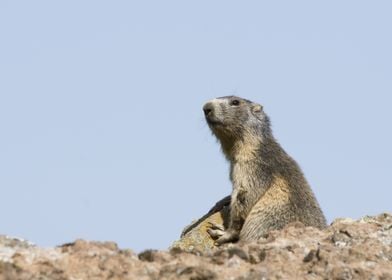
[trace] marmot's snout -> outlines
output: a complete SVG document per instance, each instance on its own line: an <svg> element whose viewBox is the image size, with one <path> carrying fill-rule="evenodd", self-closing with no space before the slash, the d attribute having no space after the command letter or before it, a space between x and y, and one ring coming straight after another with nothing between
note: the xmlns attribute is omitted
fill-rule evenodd
<svg viewBox="0 0 392 280"><path fill-rule="evenodd" d="M217 111L216 104L215 104L211 101L209 102L208 102L203 106L203 110L205 115L205 117L209 125L214 125L222 124L222 120L221 120Z"/></svg>
<svg viewBox="0 0 392 280"><path fill-rule="evenodd" d="M209 102L207 103L203 106L203 110L206 118L208 118L208 116L210 116L213 112L213 105Z"/></svg>

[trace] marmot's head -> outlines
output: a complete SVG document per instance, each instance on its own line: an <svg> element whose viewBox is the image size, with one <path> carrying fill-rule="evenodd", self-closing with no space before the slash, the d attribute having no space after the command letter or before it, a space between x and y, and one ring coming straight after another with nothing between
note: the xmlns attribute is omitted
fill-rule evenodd
<svg viewBox="0 0 392 280"><path fill-rule="evenodd" d="M214 99L206 103L203 108L204 113L208 124L212 131L221 142L224 149L227 148L231 145L235 145L235 142L239 141L246 142L247 139L252 138L262 141L264 137L269 137L271 133L270 130L269 118L264 112L261 105L239 97L233 96L227 96Z"/></svg>

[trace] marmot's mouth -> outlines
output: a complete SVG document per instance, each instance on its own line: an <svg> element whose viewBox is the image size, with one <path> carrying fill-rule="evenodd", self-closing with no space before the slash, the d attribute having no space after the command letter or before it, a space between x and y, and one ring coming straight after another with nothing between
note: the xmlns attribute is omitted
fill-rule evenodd
<svg viewBox="0 0 392 280"><path fill-rule="evenodd" d="M216 118L212 117L206 117L207 123L210 125L214 126L219 125L223 125L223 122Z"/></svg>

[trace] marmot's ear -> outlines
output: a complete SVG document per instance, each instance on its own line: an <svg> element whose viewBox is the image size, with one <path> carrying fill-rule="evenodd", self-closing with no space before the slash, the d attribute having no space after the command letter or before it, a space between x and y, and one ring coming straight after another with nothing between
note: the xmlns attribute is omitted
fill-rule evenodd
<svg viewBox="0 0 392 280"><path fill-rule="evenodd" d="M252 107L252 112L254 113L258 113L262 111L263 107L263 106L258 104L254 104Z"/></svg>

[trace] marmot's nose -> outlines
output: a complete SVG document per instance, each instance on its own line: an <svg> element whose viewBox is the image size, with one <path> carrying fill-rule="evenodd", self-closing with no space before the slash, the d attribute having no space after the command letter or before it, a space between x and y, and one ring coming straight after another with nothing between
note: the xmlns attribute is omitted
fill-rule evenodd
<svg viewBox="0 0 392 280"><path fill-rule="evenodd" d="M210 114L213 110L213 105L211 103L207 103L203 106L203 109L205 116L211 115Z"/></svg>

